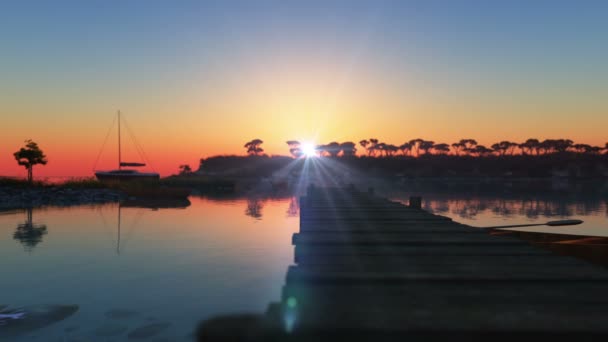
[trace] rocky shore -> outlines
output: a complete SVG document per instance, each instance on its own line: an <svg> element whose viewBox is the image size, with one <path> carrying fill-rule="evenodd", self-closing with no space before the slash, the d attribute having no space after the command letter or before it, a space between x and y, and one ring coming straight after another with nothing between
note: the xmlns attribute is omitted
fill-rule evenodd
<svg viewBox="0 0 608 342"><path fill-rule="evenodd" d="M38 188L10 187L0 187L0 210L16 209L46 206L67 206L89 204L95 204L117 202L126 198L125 194L119 191L110 189L77 189L58 187L42 187Z"/></svg>

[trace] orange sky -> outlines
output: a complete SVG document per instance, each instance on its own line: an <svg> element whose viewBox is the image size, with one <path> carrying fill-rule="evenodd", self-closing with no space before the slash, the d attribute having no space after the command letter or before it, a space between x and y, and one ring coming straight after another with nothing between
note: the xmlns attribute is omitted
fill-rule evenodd
<svg viewBox="0 0 608 342"><path fill-rule="evenodd" d="M126 3L99 7L78 3L28 6L15 3L0 14L0 37L3 51L0 73L0 175L25 176L25 171L17 166L11 155L30 137L48 154L49 164L34 170L35 177L93 176L93 165L117 109L124 113L156 171L168 176L185 162L196 168L199 158L219 154L244 154L243 143L256 137L265 141L263 147L269 154L288 154L286 139L319 143L354 141L373 137L396 145L417 138L449 143L471 137L486 145L502 140L522 141L528 138L568 138L578 142L603 146L608 140L608 103L605 98L608 87L608 45L602 44L608 31L604 5L583 7L565 4L527 5L524 12L517 3L436 6L429 2L372 1L358 5L270 2L265 3L245 2L238 4L150 4L146 7ZM111 138L97 167L105 169L116 167L115 136ZM125 160L132 161L133 145L125 138Z"/></svg>

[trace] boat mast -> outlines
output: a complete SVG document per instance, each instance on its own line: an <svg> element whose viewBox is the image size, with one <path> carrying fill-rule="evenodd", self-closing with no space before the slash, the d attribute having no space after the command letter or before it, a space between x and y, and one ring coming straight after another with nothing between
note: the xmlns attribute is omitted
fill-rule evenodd
<svg viewBox="0 0 608 342"><path fill-rule="evenodd" d="M118 150L119 168L120 171L121 167L121 129L120 131L121 125L120 127L121 121L120 114L121 114L119 109L118 112Z"/></svg>

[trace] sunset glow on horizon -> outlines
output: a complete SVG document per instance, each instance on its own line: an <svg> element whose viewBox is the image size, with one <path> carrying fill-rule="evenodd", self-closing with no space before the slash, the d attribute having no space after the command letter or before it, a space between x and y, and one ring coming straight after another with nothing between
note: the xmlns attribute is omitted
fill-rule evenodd
<svg viewBox="0 0 608 342"><path fill-rule="evenodd" d="M583 5L574 1L505 2L465 1L454 7L450 2L423 1L283 2L163 2L149 1L84 3L77 1L40 2L34 5L16 2L0 4L0 40L2 44L0 95L0 176L25 176L25 170L17 165L12 155L29 138L37 142L49 158L49 165L36 167L35 177L93 177L93 169L111 169L117 166L117 131L111 133L97 166L95 162L117 111L121 110L155 171L164 176L176 173L180 164L189 164L196 170L200 158L221 154L245 155L244 143L255 138L263 139L265 154L289 156L288 139L323 144L374 138L397 145L417 137L449 144L470 137L487 146L502 140L522 142L529 138L566 140L602 146L608 141L608 103L605 98L608 87L607 3L590 1ZM142 161L127 131L123 131L123 161Z"/></svg>

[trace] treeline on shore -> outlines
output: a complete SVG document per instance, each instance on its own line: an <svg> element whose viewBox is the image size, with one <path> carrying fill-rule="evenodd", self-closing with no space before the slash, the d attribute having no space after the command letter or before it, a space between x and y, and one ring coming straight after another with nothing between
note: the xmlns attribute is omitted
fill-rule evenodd
<svg viewBox="0 0 608 342"><path fill-rule="evenodd" d="M488 147L481 145L474 139L462 139L452 144L440 143L423 139L412 139L400 145L388 144L374 138L359 140L359 149L354 142L331 142L327 144L310 146L295 140L286 141L291 156L267 156L264 152L262 139L253 139L244 145L248 156L217 156L201 159L198 171L194 172L188 167L182 170L181 175L210 175L232 177L269 177L286 168L298 170L297 164L304 164L303 160L313 157L321 163L325 159L337 161L351 170L367 175L409 177L472 177L479 176L502 177L550 177L555 176L581 178L608 177L608 143L603 147L575 142L569 139L547 139L542 141L532 138L520 143L508 141L500 141Z"/></svg>
<svg viewBox="0 0 608 342"><path fill-rule="evenodd" d="M489 155L485 156L430 154L414 157L405 155L383 156L341 156L313 157L311 165L334 161L354 172L367 176L398 177L505 177L531 178L546 177L597 178L608 177L608 155L563 152L563 153L532 155L517 154L513 155ZM250 155L248 156L217 156L201 159L198 171L189 174L193 175L218 176L237 179L251 177L270 177L279 174L281 170L294 171L302 170L308 158L294 158L286 156ZM325 167L336 167L331 163L326 163Z"/></svg>
<svg viewBox="0 0 608 342"><path fill-rule="evenodd" d="M296 140L286 141L291 155L296 158L313 154L322 157L348 157L358 155L365 155L371 157L385 157L400 156L420 157L426 155L446 155L479 157L524 155L535 156L569 152L589 155L608 154L608 142L603 146L595 146L583 143L576 143L569 139L546 139L542 141L532 138L520 143L504 140L493 144L489 147L480 144L474 139L462 139L451 144L432 141L419 138L410 140L398 145L386 143L374 138L359 140L360 150L355 143L350 141L340 143L335 141L327 144L308 146ZM253 139L245 144L244 147L249 155L262 155L265 150L261 147L264 142L260 139Z"/></svg>

